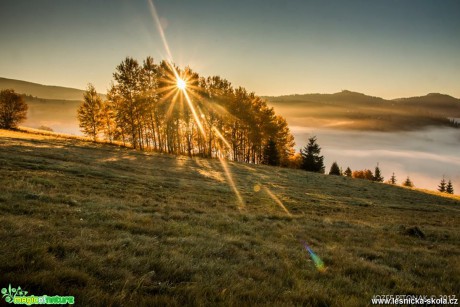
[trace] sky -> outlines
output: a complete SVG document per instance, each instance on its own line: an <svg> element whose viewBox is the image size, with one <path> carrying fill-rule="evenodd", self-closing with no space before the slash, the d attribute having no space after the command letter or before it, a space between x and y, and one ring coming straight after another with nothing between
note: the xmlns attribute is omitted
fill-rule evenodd
<svg viewBox="0 0 460 307"><path fill-rule="evenodd" d="M207 0L155 0L154 4L159 15L175 63L182 67L189 66L203 76L218 75L259 95L279 95L311 93L332 93L347 89L385 98L419 96L436 91L460 98L460 0L428 1L424 0L336 1L319 0L315 1L249 0L241 1ZM106 93L116 66L128 55L142 61L150 54L157 62L167 57L147 0L74 1L62 0L0 0L0 76L39 83L84 89L90 81L99 92Z"/></svg>

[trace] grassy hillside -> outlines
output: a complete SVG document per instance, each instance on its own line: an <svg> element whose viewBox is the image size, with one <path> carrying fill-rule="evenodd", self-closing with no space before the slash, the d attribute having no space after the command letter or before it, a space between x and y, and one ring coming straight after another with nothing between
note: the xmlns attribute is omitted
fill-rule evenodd
<svg viewBox="0 0 460 307"><path fill-rule="evenodd" d="M227 163L232 181L219 161L138 152L124 148L50 136L0 130L0 228L2 252L0 256L0 286L19 286L34 295L74 295L77 305L239 305L275 305L352 306L369 305L372 294L460 295L460 198L348 178L328 176L280 168L233 163ZM317 271L299 240L305 240L324 262L327 269L323 272ZM229 182L233 182L240 195L240 200Z"/></svg>
<svg viewBox="0 0 460 307"><path fill-rule="evenodd" d="M275 97L265 97L274 108L276 112L286 117L291 126L332 127L343 129L389 131L414 130L429 126L454 126L448 118L460 118L460 100L451 96L439 94L429 94L425 96L387 100L377 97L369 96L359 93L347 91L333 94L317 94L291 95Z"/></svg>

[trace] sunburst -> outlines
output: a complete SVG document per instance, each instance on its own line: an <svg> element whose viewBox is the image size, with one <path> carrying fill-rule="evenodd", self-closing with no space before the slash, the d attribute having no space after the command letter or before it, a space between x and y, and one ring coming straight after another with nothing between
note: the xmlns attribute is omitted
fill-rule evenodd
<svg viewBox="0 0 460 307"><path fill-rule="evenodd" d="M187 87L186 81L180 78L178 78L177 81L176 85L178 89L182 90L182 91L186 90L186 85Z"/></svg>

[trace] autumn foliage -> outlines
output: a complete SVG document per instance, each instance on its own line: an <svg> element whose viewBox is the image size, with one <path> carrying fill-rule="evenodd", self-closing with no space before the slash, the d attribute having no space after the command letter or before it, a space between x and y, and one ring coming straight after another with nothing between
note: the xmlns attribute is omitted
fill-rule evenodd
<svg viewBox="0 0 460 307"><path fill-rule="evenodd" d="M253 163L267 163L267 153L276 153L276 157L270 160L270 164L288 165L294 152L294 139L284 118L275 114L273 108L267 106L266 101L241 87L234 88L230 82L218 76L203 77L189 68L181 69L166 61L156 64L151 57L147 57L141 65L137 60L128 57L117 66L113 75L114 81L107 94L107 100L103 101L99 109L98 125L90 124L88 129L82 127L84 132L94 138L100 136L110 141L117 140L138 149L193 156L214 157L224 157L232 160ZM187 87L183 90L177 86L179 79L185 81ZM84 97L95 97L91 92ZM94 127L98 127L96 135ZM86 126L81 120L80 125Z"/></svg>

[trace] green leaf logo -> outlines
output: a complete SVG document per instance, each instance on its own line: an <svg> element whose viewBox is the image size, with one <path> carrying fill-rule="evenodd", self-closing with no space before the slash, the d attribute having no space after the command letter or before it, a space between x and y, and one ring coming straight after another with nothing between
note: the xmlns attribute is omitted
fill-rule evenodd
<svg viewBox="0 0 460 307"><path fill-rule="evenodd" d="M17 295L17 297L21 297L25 296L28 292L21 289L21 287L16 288L12 288L10 283L8 287L9 288L2 288L1 290L2 298L4 298L7 303L11 303L14 302L14 299Z"/></svg>

